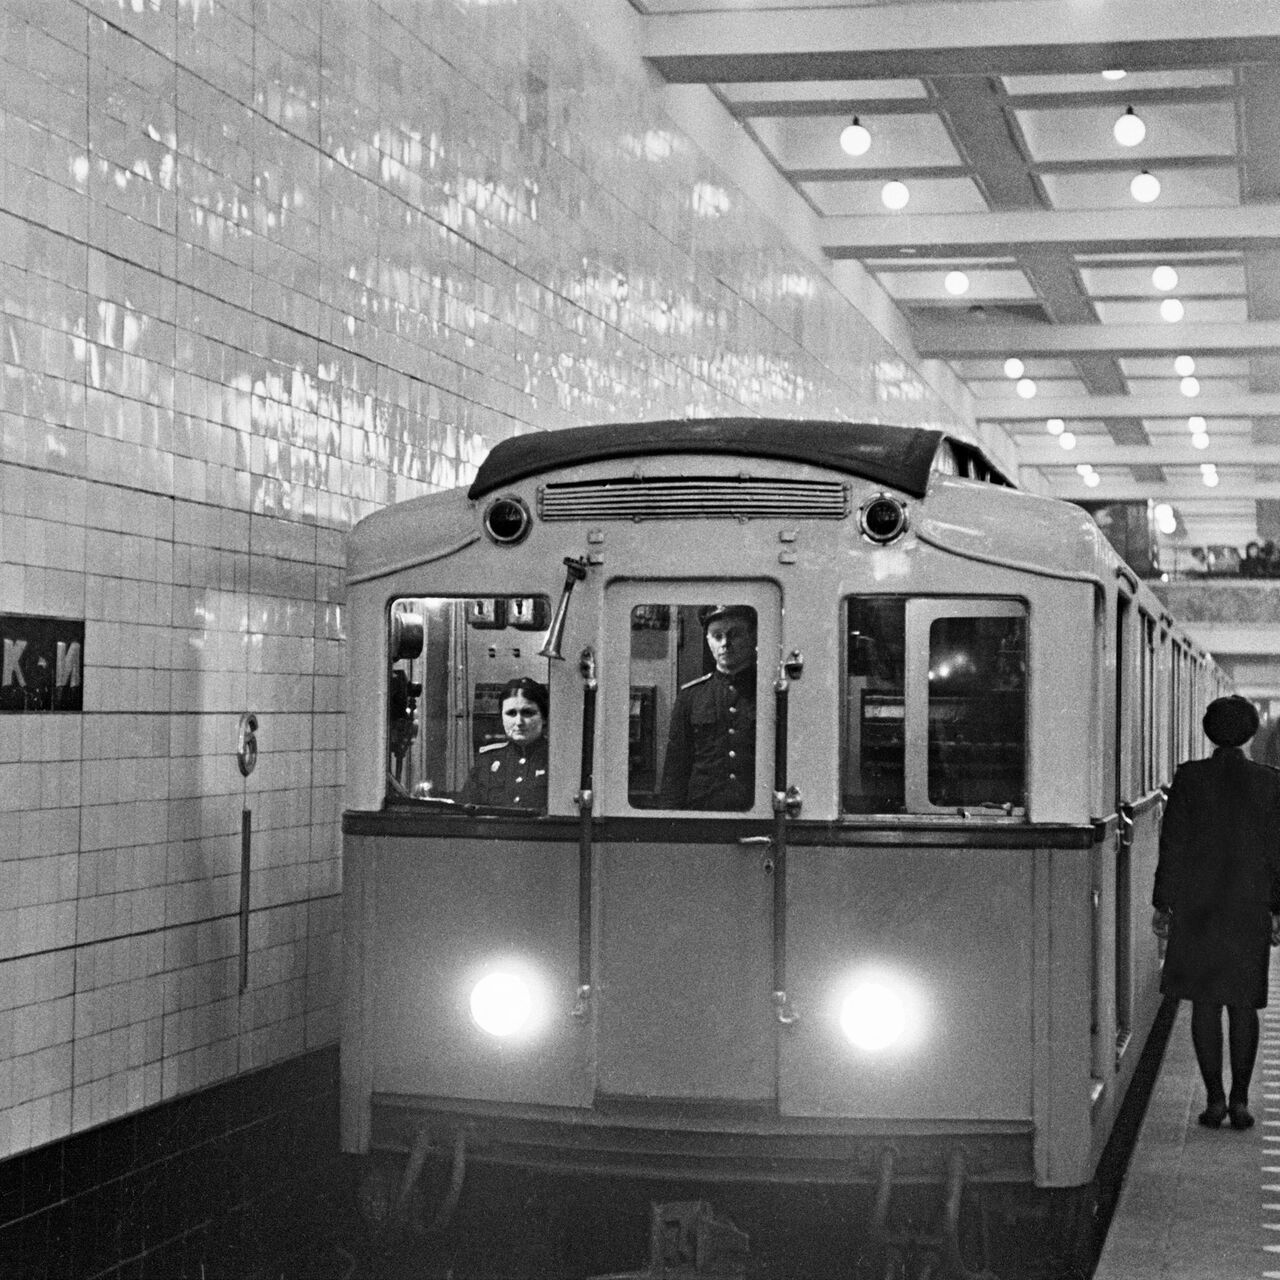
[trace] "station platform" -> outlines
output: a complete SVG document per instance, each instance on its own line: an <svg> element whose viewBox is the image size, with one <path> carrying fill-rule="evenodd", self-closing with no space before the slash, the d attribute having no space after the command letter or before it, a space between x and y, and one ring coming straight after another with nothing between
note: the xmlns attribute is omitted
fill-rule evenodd
<svg viewBox="0 0 1280 1280"><path fill-rule="evenodd" d="M1182 1002L1092 1280L1280 1280L1280 957L1273 957L1268 1008L1261 1011L1261 1045L1250 1092L1250 1108L1257 1122L1251 1130L1236 1131L1227 1124L1213 1131L1197 1123L1206 1101L1190 1040L1190 1004Z"/></svg>

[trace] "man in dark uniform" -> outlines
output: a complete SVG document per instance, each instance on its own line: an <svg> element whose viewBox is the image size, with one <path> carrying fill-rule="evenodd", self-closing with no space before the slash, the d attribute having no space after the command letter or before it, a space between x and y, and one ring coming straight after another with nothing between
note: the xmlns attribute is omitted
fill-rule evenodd
<svg viewBox="0 0 1280 1280"><path fill-rule="evenodd" d="M754 609L739 605L720 605L704 610L701 618L707 646L715 662L715 671L680 688L673 708L660 792L662 808L745 811L753 806L755 787L756 725L756 621Z"/></svg>
<svg viewBox="0 0 1280 1280"><path fill-rule="evenodd" d="M1257 710L1245 698L1230 696L1211 701L1203 720L1204 733L1217 746L1211 758L1184 762L1175 773L1162 823L1153 897L1153 930L1168 942L1161 983L1163 994L1192 1002L1191 1035L1209 1101L1199 1123L1216 1128L1228 1117L1233 1128L1244 1129L1255 1123L1248 1109L1248 1092L1259 1041L1258 1009L1267 1005L1269 951L1280 935L1280 772L1247 759L1242 749L1260 725ZM1222 1009L1227 1007L1231 1082L1230 1097L1223 1095Z"/></svg>

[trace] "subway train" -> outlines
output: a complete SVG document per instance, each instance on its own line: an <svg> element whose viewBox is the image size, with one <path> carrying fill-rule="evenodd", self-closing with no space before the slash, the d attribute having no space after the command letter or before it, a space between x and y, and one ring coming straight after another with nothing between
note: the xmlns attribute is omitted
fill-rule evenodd
<svg viewBox="0 0 1280 1280"><path fill-rule="evenodd" d="M602 425L515 436L491 450L468 487L405 501L361 520L349 538L349 686L344 861L343 1150L364 1158L360 1200L371 1223L446 1218L476 1163L685 1186L822 1184L865 1192L869 1238L892 1268L921 1241L903 1241L892 1206L924 1187L940 1206L929 1236L957 1275L968 1274L961 1207L1000 1193L1081 1213L1158 1007L1160 958L1148 917L1163 792L1177 763L1204 750L1199 717L1225 681L1079 507L1019 490L977 446L939 431L850 422L726 418ZM731 729L709 694L721 672L711 618L740 621L754 652L736 676ZM537 750L507 732L517 704L538 724ZM733 786L696 790L689 780L717 769ZM426 1167L438 1168L432 1204L418 1196Z"/></svg>

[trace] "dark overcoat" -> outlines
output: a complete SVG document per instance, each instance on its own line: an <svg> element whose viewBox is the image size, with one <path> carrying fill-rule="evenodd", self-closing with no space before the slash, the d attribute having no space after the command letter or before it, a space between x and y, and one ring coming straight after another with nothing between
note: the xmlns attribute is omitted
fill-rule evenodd
<svg viewBox="0 0 1280 1280"><path fill-rule="evenodd" d="M752 808L755 787L757 667L753 665L732 675L716 671L682 686L673 707L661 784L661 804L667 808L742 811Z"/></svg>
<svg viewBox="0 0 1280 1280"><path fill-rule="evenodd" d="M1160 989L1169 996L1212 1004L1262 1008L1266 1006L1270 944L1270 913L1280 909L1280 772L1249 760L1239 747L1218 747L1210 758L1183 763L1176 771L1162 823L1152 905L1173 912Z"/></svg>

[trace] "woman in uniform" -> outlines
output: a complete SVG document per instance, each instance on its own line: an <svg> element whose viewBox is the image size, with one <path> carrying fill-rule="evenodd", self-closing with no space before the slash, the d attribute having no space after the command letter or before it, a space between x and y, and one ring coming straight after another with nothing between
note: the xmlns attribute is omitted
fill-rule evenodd
<svg viewBox="0 0 1280 1280"><path fill-rule="evenodd" d="M507 681L500 694L501 715L505 741L482 746L460 799L465 804L533 809L545 812L547 805L548 748L546 730L549 700L547 687L527 676Z"/></svg>
<svg viewBox="0 0 1280 1280"><path fill-rule="evenodd" d="M1234 696L1213 700L1204 715L1204 731L1217 748L1210 758L1186 762L1176 770L1162 824L1153 898L1153 930L1168 942L1161 983L1162 993L1192 1002L1191 1035L1208 1100L1199 1122L1215 1129L1228 1117L1233 1128L1247 1129L1255 1122L1247 1107L1248 1091L1259 1042L1258 1009L1267 1005L1269 950L1280 934L1280 780L1278 771L1247 759L1241 747L1258 731L1259 715L1248 699ZM1231 1083L1229 1099L1223 1092L1222 1010L1227 1008Z"/></svg>

